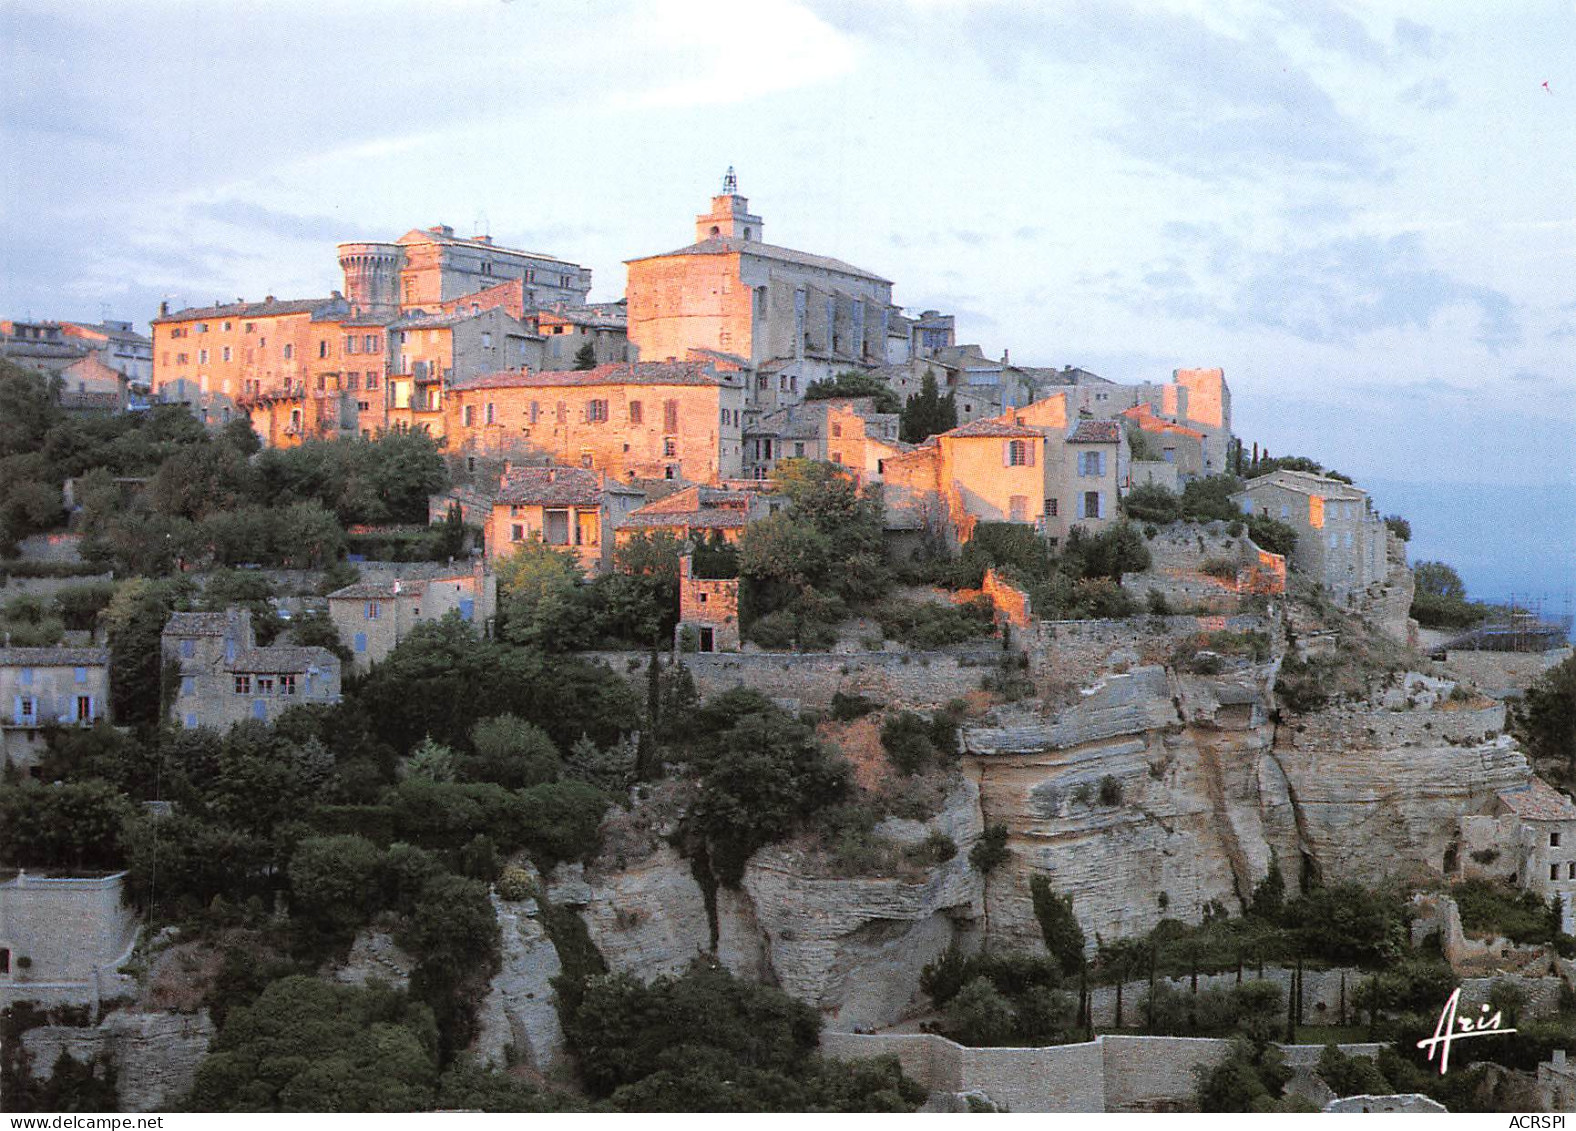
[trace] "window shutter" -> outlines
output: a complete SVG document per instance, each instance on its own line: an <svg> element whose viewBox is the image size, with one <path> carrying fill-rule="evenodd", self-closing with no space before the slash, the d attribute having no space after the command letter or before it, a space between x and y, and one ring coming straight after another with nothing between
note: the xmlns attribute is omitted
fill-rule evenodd
<svg viewBox="0 0 1576 1131"><path fill-rule="evenodd" d="M13 718L15 723L20 724L23 720L22 704L20 695L14 698L14 705Z"/></svg>
<svg viewBox="0 0 1576 1131"><path fill-rule="evenodd" d="M1095 513L1091 517L1098 519L1104 516L1103 493L1095 493Z"/></svg>
<svg viewBox="0 0 1576 1131"><path fill-rule="evenodd" d="M1106 453L1103 451L1096 453L1097 459L1097 475L1103 477L1106 473Z"/></svg>
<svg viewBox="0 0 1576 1131"><path fill-rule="evenodd" d="M1032 467L1036 466L1036 454L1035 449L1037 445L1033 442L1026 443L1027 461L1027 466Z"/></svg>
<svg viewBox="0 0 1576 1131"><path fill-rule="evenodd" d="M1085 512L1085 495L1080 491L1076 496L1076 517L1081 518L1086 517Z"/></svg>
<svg viewBox="0 0 1576 1131"><path fill-rule="evenodd" d="M1007 467L1011 466L1011 459L1012 441L1005 441L1003 448L1003 466Z"/></svg>

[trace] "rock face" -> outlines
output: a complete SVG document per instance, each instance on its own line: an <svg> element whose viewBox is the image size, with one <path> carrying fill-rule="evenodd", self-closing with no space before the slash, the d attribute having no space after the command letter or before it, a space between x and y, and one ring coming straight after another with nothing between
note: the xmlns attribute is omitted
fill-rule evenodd
<svg viewBox="0 0 1576 1131"><path fill-rule="evenodd" d="M84 1064L101 1055L109 1057L117 1068L117 1092L121 1112L151 1112L173 1103L190 1090L198 1069L214 1037L215 1029L205 1010L194 1014L126 1012L109 1013L97 1026L85 1028L47 1026L26 1031L21 1038L35 1076L48 1077L61 1052Z"/></svg>
<svg viewBox="0 0 1576 1131"><path fill-rule="evenodd" d="M554 1002L551 980L562 971L558 954L539 921L536 901L507 902L494 897L493 903L501 931L501 965L478 1012L478 1034L472 1047L480 1062L502 1067L511 1062L528 1064L544 1073L557 1065L565 1054L563 1036Z"/></svg>
<svg viewBox="0 0 1576 1131"><path fill-rule="evenodd" d="M346 961L331 972L332 980L348 985L363 986L373 979L381 980L398 989L408 989L411 972L415 965L415 959L396 944L388 931L366 930L357 934Z"/></svg>

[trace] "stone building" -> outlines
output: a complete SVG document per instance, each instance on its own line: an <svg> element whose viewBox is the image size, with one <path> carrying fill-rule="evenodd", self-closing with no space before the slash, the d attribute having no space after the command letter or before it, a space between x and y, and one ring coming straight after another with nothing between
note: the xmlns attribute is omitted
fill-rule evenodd
<svg viewBox="0 0 1576 1131"><path fill-rule="evenodd" d="M1084 370L1070 369L1063 372L1060 379L1066 381L1070 412L1102 419L1114 417L1141 405L1148 405L1151 414L1200 434L1202 475L1226 472L1226 460L1231 434L1231 394L1222 369L1174 369L1171 383L1118 384Z"/></svg>
<svg viewBox="0 0 1576 1131"><path fill-rule="evenodd" d="M748 525L772 513L783 504L762 491L697 485L680 490L644 505L626 515L616 528L616 540L622 543L639 534L667 533L682 541L709 540L716 537L728 542L737 542Z"/></svg>
<svg viewBox="0 0 1576 1131"><path fill-rule="evenodd" d="M711 483L740 477L744 392L741 375L710 364L641 362L605 365L586 371L498 372L455 383L445 391L443 429L453 453L471 455L503 455L599 470L618 480L653 479Z"/></svg>
<svg viewBox="0 0 1576 1131"><path fill-rule="evenodd" d="M25 870L0 885L0 1009L25 999L51 1003L97 1003L117 981L116 970L130 959L137 932L136 918L124 899L125 872L104 876L55 877L28 874Z"/></svg>
<svg viewBox="0 0 1576 1131"><path fill-rule="evenodd" d="M645 493L621 484L605 472L575 467L537 467L506 470L495 500L486 535L487 556L491 562L510 555L519 545L536 542L572 553L588 574L608 571L612 567L616 528L645 501Z"/></svg>
<svg viewBox="0 0 1576 1131"><path fill-rule="evenodd" d="M178 724L189 729L204 727L223 731L249 718L271 723L288 708L300 704L331 704L339 701L341 685L340 660L331 652L320 647L256 646L249 610L234 608L221 612L176 612L161 633L164 658L179 666L179 684L172 711Z"/></svg>
<svg viewBox="0 0 1576 1131"><path fill-rule="evenodd" d="M738 650L741 640L738 614L739 578L703 578L695 576L692 555L686 552L680 559L680 607L675 639L679 650L705 652Z"/></svg>
<svg viewBox="0 0 1576 1131"><path fill-rule="evenodd" d="M763 242L763 218L750 212L730 169L708 212L696 217L695 242L668 253L628 260L628 335L637 356L644 360L684 359L695 349L714 350L744 358L755 371L746 409L762 413L799 400L810 382L849 369L873 369L886 364L893 305L891 281L834 258L807 253Z"/></svg>
<svg viewBox="0 0 1576 1131"><path fill-rule="evenodd" d="M767 480L782 459L808 459L830 462L845 467L860 483L881 481L885 459L912 449L899 440L900 417L896 413L876 413L871 396L807 401L760 415L744 436L745 477Z"/></svg>
<svg viewBox="0 0 1576 1131"><path fill-rule="evenodd" d="M109 652L106 648L38 647L0 647L0 760L20 770L34 770L45 748L43 729L55 726L88 726L110 719Z"/></svg>
<svg viewBox="0 0 1576 1131"><path fill-rule="evenodd" d="M1537 777L1533 777L1528 785L1522 789L1500 791L1496 799L1496 814L1511 821L1516 873L1522 889L1535 893L1544 901L1554 901L1560 906L1562 930L1568 934L1576 934L1576 803Z"/></svg>
<svg viewBox="0 0 1576 1131"><path fill-rule="evenodd" d="M1126 442L1124 429L1114 420L1079 420L1072 427L1065 440L1067 469L1058 495L1048 495L1047 510L1055 510L1058 519L1096 533L1119 519L1120 486L1126 477ZM1065 537L1067 527L1061 527L1051 538ZM1053 498L1057 500L1055 507L1048 501Z"/></svg>
<svg viewBox="0 0 1576 1131"><path fill-rule="evenodd" d="M479 559L470 571L448 571L431 577L358 582L328 594L329 615L346 647L353 653L352 669L359 674L387 657L417 626L454 614L484 635L489 633L496 614L496 578Z"/></svg>
<svg viewBox="0 0 1576 1131"><path fill-rule="evenodd" d="M1281 469L1250 480L1233 499L1248 513L1274 518L1293 526L1299 536L1290 561L1295 569L1319 583L1341 599L1350 600L1371 585L1383 582L1388 572L1387 545L1388 531L1365 492L1352 484L1311 473Z"/></svg>
<svg viewBox="0 0 1576 1131"><path fill-rule="evenodd" d="M116 413L126 411L130 403L130 387L128 378L121 372L104 363L97 352L87 355L61 371L58 403L63 411L79 413Z"/></svg>
<svg viewBox="0 0 1576 1131"><path fill-rule="evenodd" d="M0 320L0 357L15 364L47 374L55 374L84 357L88 351L82 344L66 336L63 326L59 322L44 320Z"/></svg>
<svg viewBox="0 0 1576 1131"><path fill-rule="evenodd" d="M627 332L627 316L624 301L578 307L558 303L549 308L538 308L531 314L543 341L543 358L538 368L553 370L573 369L577 364L579 352L587 345L591 346L596 366L630 361L631 355Z"/></svg>
<svg viewBox="0 0 1576 1131"><path fill-rule="evenodd" d="M151 381L153 348L151 339L135 330L131 322L107 320L99 323L62 321L59 325L67 341L91 349L104 365L122 374L132 386L145 392Z"/></svg>
<svg viewBox="0 0 1576 1131"><path fill-rule="evenodd" d="M1178 484L1204 475L1204 450L1206 438L1202 432L1158 417L1146 401L1120 413L1124 426L1136 428L1142 435L1146 444L1159 461L1173 466Z"/></svg>
<svg viewBox="0 0 1576 1131"><path fill-rule="evenodd" d="M444 313L407 315L390 324L388 338L387 425L394 428L416 428L440 437L445 432L444 406L446 389L488 373L542 367L543 341L524 317L515 317L502 305L471 311L462 309Z"/></svg>
<svg viewBox="0 0 1576 1131"><path fill-rule="evenodd" d="M513 280L522 284L525 306L549 305L556 302L583 305L591 287L590 269L544 254L495 245L490 235L458 237L451 226L440 224L424 229L413 229L393 242L349 242L338 245L338 259L344 274L344 293L357 310L390 314L419 309L432 311L449 301Z"/></svg>
<svg viewBox="0 0 1576 1131"><path fill-rule="evenodd" d="M888 528L898 530L933 529L957 545L968 541L977 522L1042 523L1045 501L1043 461L1044 437L1040 430L1006 420L975 421L932 437L911 451L884 460L884 478Z"/></svg>

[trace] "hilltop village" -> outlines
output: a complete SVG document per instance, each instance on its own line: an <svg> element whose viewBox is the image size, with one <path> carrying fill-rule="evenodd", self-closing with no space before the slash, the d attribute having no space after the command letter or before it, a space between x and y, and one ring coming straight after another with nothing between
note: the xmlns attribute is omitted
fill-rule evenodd
<svg viewBox="0 0 1576 1131"><path fill-rule="evenodd" d="M1576 1080L1566 1052L1576 1020L1576 663L1559 635L1511 623L1512 644L1488 647L1448 567L1408 565L1409 526L1338 471L1237 438L1223 369L1176 367L1165 380L1118 382L1077 367L1027 366L958 340L954 315L898 306L893 282L837 259L771 244L731 171L682 248L630 258L624 298L592 303L589 268L440 225L337 247L342 291L158 311L147 339L123 323L1 322L0 651L0 968L5 1092L38 1110L709 1110L1572 1110ZM1517 1034L1476 1041L1446 1078L1416 1048L1457 986L1462 1010L1493 1007Z"/></svg>

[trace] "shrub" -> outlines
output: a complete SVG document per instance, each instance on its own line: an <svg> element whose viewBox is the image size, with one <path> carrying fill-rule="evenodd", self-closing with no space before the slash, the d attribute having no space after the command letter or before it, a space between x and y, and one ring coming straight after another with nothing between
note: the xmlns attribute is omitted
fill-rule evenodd
<svg viewBox="0 0 1576 1131"><path fill-rule="evenodd" d="M1121 502L1126 516L1142 522L1165 525L1178 520L1182 514L1182 500L1178 495L1164 487L1153 484L1145 484L1134 488Z"/></svg>
<svg viewBox="0 0 1576 1131"><path fill-rule="evenodd" d="M886 637L918 649L932 650L994 634L994 605L988 597L978 597L962 605L895 599L886 600L874 612Z"/></svg>
<svg viewBox="0 0 1576 1131"><path fill-rule="evenodd" d="M1109 774L1100 779L1098 798L1101 805L1109 807L1114 807L1121 804L1123 799L1123 788L1119 780Z"/></svg>
<svg viewBox="0 0 1576 1131"><path fill-rule="evenodd" d="M1223 580L1234 582L1237 575L1237 563L1226 558L1212 557L1204 561L1200 567L1200 571L1205 574Z"/></svg>
<svg viewBox="0 0 1576 1131"><path fill-rule="evenodd" d="M522 901L531 897L534 889L529 872L517 867L506 867L494 882L494 887L500 899L512 902Z"/></svg>
<svg viewBox="0 0 1576 1131"><path fill-rule="evenodd" d="M987 826L971 850L970 855L970 864L983 874L988 874L1009 858L1010 854L1007 843L1009 833L1008 826L1003 823L994 823Z"/></svg>
<svg viewBox="0 0 1576 1131"><path fill-rule="evenodd" d="M830 707L830 713L833 719L842 722L848 722L865 716L876 710L880 706L876 701L865 696L838 691L834 693Z"/></svg>
<svg viewBox="0 0 1576 1131"><path fill-rule="evenodd" d="M906 849L904 855L912 863L927 867L942 864L954 858L957 853L957 845L950 836L939 830L932 830L923 841Z"/></svg>
<svg viewBox="0 0 1576 1131"><path fill-rule="evenodd" d="M931 725L923 716L915 712L905 710L888 717L881 728L880 739L889 759L902 773L912 775L923 771L935 760L936 752L931 735Z"/></svg>
<svg viewBox="0 0 1576 1131"><path fill-rule="evenodd" d="M962 1044L978 1047L988 1047L1007 1043L1013 1035L1016 1019L1010 1002L986 977L976 977L963 986L946 1008L941 1027L946 1035Z"/></svg>
<svg viewBox="0 0 1576 1131"><path fill-rule="evenodd" d="M1295 528L1277 519L1261 515L1253 515L1248 518L1248 535L1260 548L1289 558L1295 550L1297 539L1297 532Z"/></svg>

